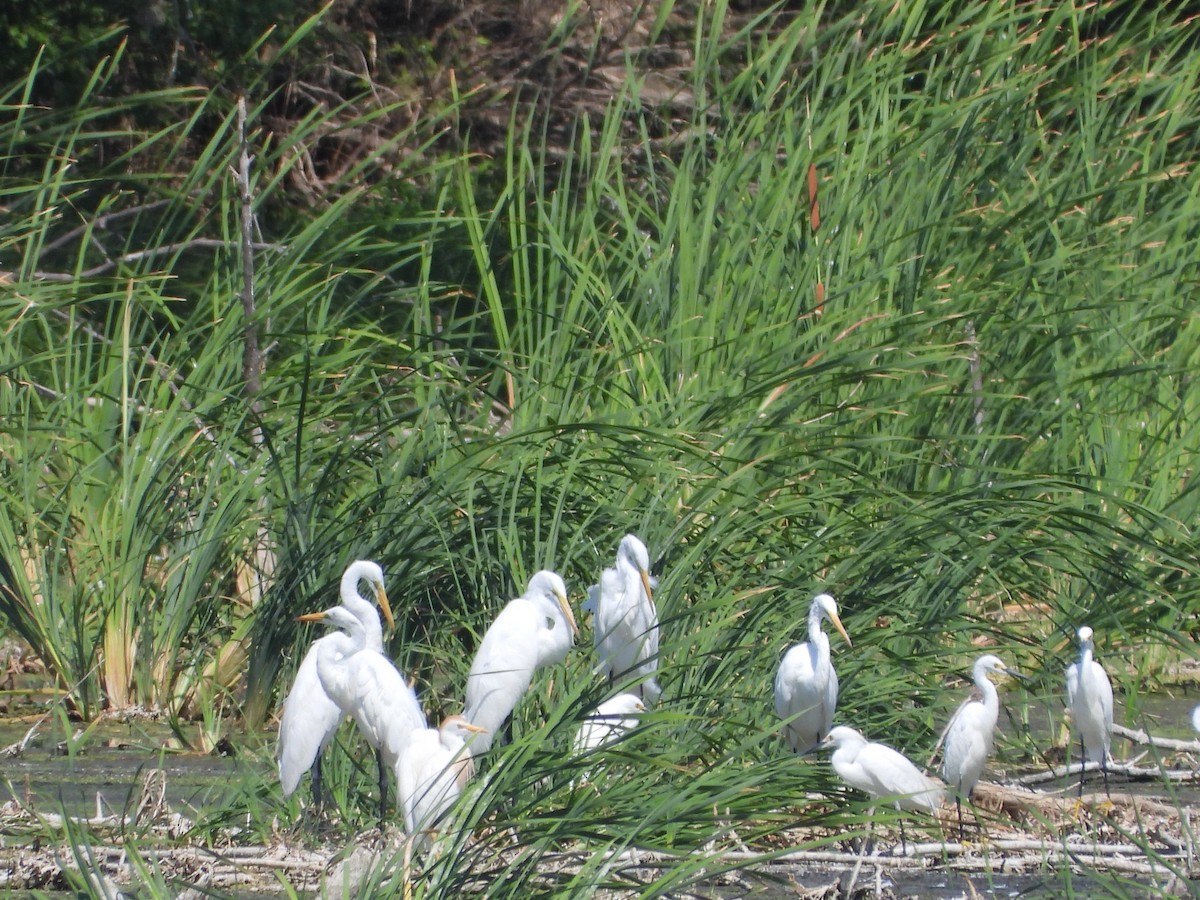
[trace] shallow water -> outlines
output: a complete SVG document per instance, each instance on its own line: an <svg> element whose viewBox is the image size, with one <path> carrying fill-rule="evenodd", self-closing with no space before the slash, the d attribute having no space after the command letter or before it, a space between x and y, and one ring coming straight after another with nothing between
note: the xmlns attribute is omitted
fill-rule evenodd
<svg viewBox="0 0 1200 900"><path fill-rule="evenodd" d="M84 817L132 814L141 802L159 803L192 819L205 810L219 807L240 788L234 775L239 762L233 757L181 749L177 738L168 725L152 721L98 723L70 752L61 725L47 719L19 755L0 760L0 804L16 799L21 805L41 813L52 812ZM31 722L0 722L0 748L22 741L31 727Z"/></svg>

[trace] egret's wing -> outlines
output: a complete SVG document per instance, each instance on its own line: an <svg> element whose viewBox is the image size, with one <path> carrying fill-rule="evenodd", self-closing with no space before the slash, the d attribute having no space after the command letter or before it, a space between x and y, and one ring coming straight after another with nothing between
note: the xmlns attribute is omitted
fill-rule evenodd
<svg viewBox="0 0 1200 900"><path fill-rule="evenodd" d="M777 671L775 683L775 695L776 711L780 718L788 721L785 727L789 742L795 752L804 752L816 745L822 737L826 719L832 717L832 711L826 712L827 685L821 673L816 670L814 648L808 642L792 646L785 655Z"/></svg>
<svg viewBox="0 0 1200 900"><path fill-rule="evenodd" d="M472 723L489 730L474 737L473 745L479 753L491 746L494 734L507 718L529 685L537 660L538 611L531 602L520 599L509 602L489 628L480 644L467 679L465 717Z"/></svg>
<svg viewBox="0 0 1200 900"><path fill-rule="evenodd" d="M940 794L939 786L925 775L909 760L902 754L888 746L873 742L867 744L859 753L857 762L873 785L872 793L880 797L896 797L901 806L931 808L937 803L932 794Z"/></svg>
<svg viewBox="0 0 1200 900"><path fill-rule="evenodd" d="M302 661L283 706L279 727L277 755L280 779L285 798L293 793L304 773L310 770L318 756L335 733L342 719L342 711L323 691L318 674L316 662L319 642L314 642ZM328 634L323 640L337 636Z"/></svg>
<svg viewBox="0 0 1200 900"><path fill-rule="evenodd" d="M1079 673L1080 669L1078 661L1070 665L1066 671L1066 682L1067 700L1066 704L1069 709L1074 705L1079 683Z"/></svg>
<svg viewBox="0 0 1200 900"><path fill-rule="evenodd" d="M408 834L414 834L420 822L419 800L424 787L422 770L427 756L441 746L437 730L427 728L413 733L399 756L395 768L398 802L404 813Z"/></svg>

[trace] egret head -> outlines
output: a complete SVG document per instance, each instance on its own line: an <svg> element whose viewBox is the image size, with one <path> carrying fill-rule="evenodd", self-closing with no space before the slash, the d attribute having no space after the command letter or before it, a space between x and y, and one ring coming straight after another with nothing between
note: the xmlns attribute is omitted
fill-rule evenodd
<svg viewBox="0 0 1200 900"><path fill-rule="evenodd" d="M848 726L834 726L818 746L818 749L836 748L857 743L866 743L865 737L858 731Z"/></svg>
<svg viewBox="0 0 1200 900"><path fill-rule="evenodd" d="M356 560L348 566L343 576L341 589L344 595L357 592L359 581L366 581L370 587L381 609L389 631L394 630L395 625L393 615L386 592L382 568L372 560Z"/></svg>
<svg viewBox="0 0 1200 900"><path fill-rule="evenodd" d="M301 615L296 620L303 622L321 622L350 632L354 632L362 629L362 625L356 616L344 607L338 606L323 611Z"/></svg>
<svg viewBox="0 0 1200 900"><path fill-rule="evenodd" d="M649 572L649 561L648 550L642 541L636 536L632 534L626 534L621 540L618 550L618 558L625 560L637 570L645 591L647 598L653 608L653 589L652 582Z"/></svg>
<svg viewBox="0 0 1200 900"><path fill-rule="evenodd" d="M558 607L567 623L572 633L577 636L580 631L568 600L565 584L558 574L547 570L543 570L534 574L528 582L525 598L535 602L539 600L547 600Z"/></svg>
<svg viewBox="0 0 1200 900"><path fill-rule="evenodd" d="M455 735L465 741L473 734L486 733L487 729L469 722L466 718L460 715L452 715L445 718L442 722L439 730L444 733Z"/></svg>
<svg viewBox="0 0 1200 900"><path fill-rule="evenodd" d="M810 607L810 616L815 615L827 619L844 639L848 646L852 647L852 643L840 619L837 604L834 598L825 592L815 596Z"/></svg>
<svg viewBox="0 0 1200 900"><path fill-rule="evenodd" d="M977 660L974 667L974 672L977 679L990 673L994 673L1011 676L1020 679L1025 677L1006 665L998 656L988 653Z"/></svg>
<svg viewBox="0 0 1200 900"><path fill-rule="evenodd" d="M1092 643L1093 631L1090 626L1082 626L1077 630L1077 635L1081 646L1086 646Z"/></svg>

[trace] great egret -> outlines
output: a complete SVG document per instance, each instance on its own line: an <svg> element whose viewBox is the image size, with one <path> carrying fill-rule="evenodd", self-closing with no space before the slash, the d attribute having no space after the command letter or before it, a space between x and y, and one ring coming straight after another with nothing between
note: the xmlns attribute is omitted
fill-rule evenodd
<svg viewBox="0 0 1200 900"><path fill-rule="evenodd" d="M873 799L892 803L897 810L904 809L936 813L944 792L944 785L925 775L906 757L894 749L881 743L869 742L859 731L847 726L833 727L818 746L823 749L834 747L831 762L835 772L848 785L866 793ZM903 850L905 843L902 818L900 824Z"/></svg>
<svg viewBox="0 0 1200 900"><path fill-rule="evenodd" d="M942 774L945 780L956 792L955 800L958 816L960 839L963 831L961 806L963 798L969 798L983 771L987 759L992 752L994 730L998 719L999 705L997 689L988 678L989 673L1014 674L996 655L988 654L980 657L974 664L972 674L974 684L980 696L972 696L959 707L946 729L943 756Z"/></svg>
<svg viewBox="0 0 1200 900"><path fill-rule="evenodd" d="M821 592L811 601L808 616L808 641L791 647L783 657L777 671L774 686L776 712L785 722L785 733L792 750L799 753L810 752L828 733L832 725L838 694L838 678L831 662L829 640L821 626L822 619L828 619L850 647L851 642L838 614L837 604L832 596Z"/></svg>
<svg viewBox="0 0 1200 900"><path fill-rule="evenodd" d="M1200 733L1200 706L1196 706L1192 711L1191 716L1191 721L1193 728Z"/></svg>
<svg viewBox="0 0 1200 900"><path fill-rule="evenodd" d="M370 746L376 750L379 764L380 812L381 823L386 816L388 784L387 772L394 768L405 743L414 731L426 728L427 724L414 691L384 653L365 648L365 633L359 620L344 607L338 606L325 611L300 616L300 621L324 621L343 629L351 639L349 644L343 641L324 644L318 649L317 670L323 690L339 707L342 712L352 717Z"/></svg>
<svg viewBox="0 0 1200 900"><path fill-rule="evenodd" d="M598 749L619 740L621 736L638 725L637 715L645 711L645 706L639 696L630 692L619 694L599 704L595 710L587 717L575 736L573 744L576 753L581 754Z"/></svg>
<svg viewBox="0 0 1200 900"><path fill-rule="evenodd" d="M484 635L472 664L467 680L465 719L486 730L471 739L470 750L477 755L488 750L497 731L505 722L530 684L533 673L537 668L561 661L573 645L578 628L567 598L565 584L560 576L550 571L541 571L532 576L523 595L508 602Z"/></svg>
<svg viewBox="0 0 1200 900"><path fill-rule="evenodd" d="M471 723L461 716L455 715L444 719L439 729L426 728L414 732L401 752L396 767L399 803L404 811L406 829L409 835L434 831L438 822L458 797L474 772L473 760L465 744L472 734L482 733L483 729Z"/></svg>
<svg viewBox="0 0 1200 900"><path fill-rule="evenodd" d="M321 756L325 747L336 732L344 716L338 706L322 689L317 669L318 647L324 643L340 644L349 637L336 632L320 638L311 645L298 668L292 687L284 703L279 727L277 755L279 774L284 797L290 796L296 789L304 772L311 770L314 804L321 804ZM384 585L382 568L370 560L356 560L349 565L342 576L339 593L342 605L356 617L363 627L366 647L376 651L383 650L383 634L378 613L374 604L359 593L359 582L367 581L391 630L394 622Z"/></svg>
<svg viewBox="0 0 1200 900"><path fill-rule="evenodd" d="M633 534L627 534L619 542L615 566L602 571L599 584L590 586L585 607L594 614L594 639L599 671L608 678L610 685L617 679L639 677L643 679L633 690L648 703L656 702L662 691L653 676L658 667L659 625L652 592L657 581L649 575L649 554L643 542Z"/></svg>
<svg viewBox="0 0 1200 900"><path fill-rule="evenodd" d="M1078 732L1081 748L1082 762L1099 761L1104 779L1105 791L1108 792L1107 766L1110 752L1113 723L1113 693L1110 681L1103 667L1094 660L1093 630L1087 626L1081 626L1077 633L1080 644L1080 658L1066 670L1067 702L1074 729ZM1079 792L1082 798L1084 775L1081 763Z"/></svg>

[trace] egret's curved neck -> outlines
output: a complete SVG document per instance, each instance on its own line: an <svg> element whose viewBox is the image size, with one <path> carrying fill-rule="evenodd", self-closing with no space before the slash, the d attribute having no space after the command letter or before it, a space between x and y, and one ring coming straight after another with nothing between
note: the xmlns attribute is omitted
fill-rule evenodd
<svg viewBox="0 0 1200 900"><path fill-rule="evenodd" d="M1093 645L1090 640L1081 644L1080 657L1080 678L1081 684L1093 660Z"/></svg>
<svg viewBox="0 0 1200 900"><path fill-rule="evenodd" d="M828 638L822 628L822 620L824 616L824 610L819 606L815 604L810 608L808 620L808 632L809 642L815 647L827 653L829 645Z"/></svg>
<svg viewBox="0 0 1200 900"><path fill-rule="evenodd" d="M997 716L999 708L997 689L987 676L987 670L982 667L977 667L974 674L974 683L983 695L983 705L993 716Z"/></svg>
<svg viewBox="0 0 1200 900"><path fill-rule="evenodd" d="M365 645L376 650L382 650L383 646L381 621L374 602L363 597L358 588L359 582L366 576L359 565L352 565L344 572L340 585L339 594L342 605L352 613L363 624Z"/></svg>

